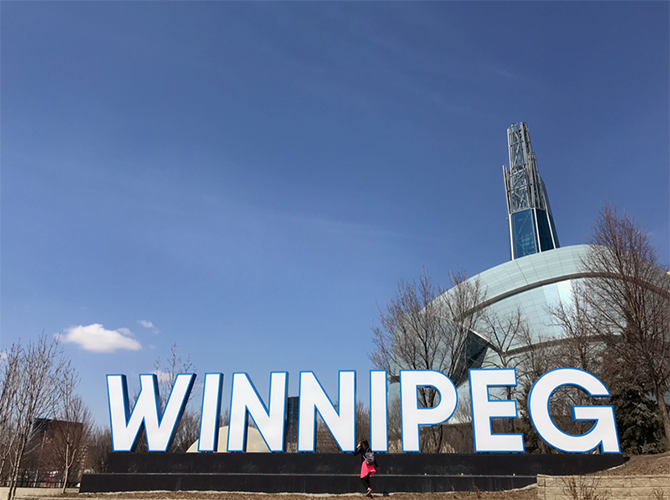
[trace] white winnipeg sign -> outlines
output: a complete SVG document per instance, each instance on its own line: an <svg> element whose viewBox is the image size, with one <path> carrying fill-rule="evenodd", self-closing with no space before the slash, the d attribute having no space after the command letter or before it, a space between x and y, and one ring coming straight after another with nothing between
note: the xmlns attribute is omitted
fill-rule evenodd
<svg viewBox="0 0 670 500"><path fill-rule="evenodd" d="M561 368L546 373L535 382L528 396L528 414L537 433L548 445L565 452L585 453L598 448L604 453L620 453L613 407L608 405L572 406L572 418L577 421L594 421L591 429L583 435L566 434L554 422L549 411L549 399L559 387L575 386L594 398L610 396L609 391L599 379L590 373L574 368ZM160 412L157 378L153 374L140 375L140 391L134 407L130 408L125 375L107 375L107 384L113 445L114 451L132 451L143 425L149 451L163 452L168 449L196 378L196 374L186 373L177 376L164 409ZM246 373L233 373L231 385L227 452L245 452L248 417L251 417L270 452L284 451L288 372L271 372L267 406L263 401ZM339 371L338 392L335 405L312 371L300 372L297 451L313 452L315 448L316 413L320 416L342 451L354 451L356 446L356 371ZM404 452L420 452L420 427L445 423L453 416L458 404L458 393L452 381L443 373L427 370L401 370L399 375L402 430L402 448ZM490 388L517 386L515 369L474 369L469 371L469 376L474 444L476 452L524 452L523 434L492 433L491 419L518 417L517 400L490 399ZM223 377L222 373L206 373L204 380L198 451L213 452L217 448ZM374 451L385 452L388 448L388 401L387 372L373 369L369 374L370 394L370 444ZM431 387L440 393L439 404L430 408L419 407L417 394L420 387Z"/></svg>

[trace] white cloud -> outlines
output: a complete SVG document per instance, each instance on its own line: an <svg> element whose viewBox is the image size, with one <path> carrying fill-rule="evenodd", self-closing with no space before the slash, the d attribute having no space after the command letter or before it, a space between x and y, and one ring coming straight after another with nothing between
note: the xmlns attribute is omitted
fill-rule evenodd
<svg viewBox="0 0 670 500"><path fill-rule="evenodd" d="M141 320L136 321L143 327L149 329L151 329L154 334L159 334L160 330L157 328L155 326L151 321L141 319Z"/></svg>
<svg viewBox="0 0 670 500"><path fill-rule="evenodd" d="M133 334L126 328L121 328L117 330L107 330L100 324L92 324L87 326L76 326L66 329L64 334L57 334L57 336L62 342L69 343L75 343L85 350L95 352L114 352L117 350L140 350L142 347L138 341L129 336Z"/></svg>

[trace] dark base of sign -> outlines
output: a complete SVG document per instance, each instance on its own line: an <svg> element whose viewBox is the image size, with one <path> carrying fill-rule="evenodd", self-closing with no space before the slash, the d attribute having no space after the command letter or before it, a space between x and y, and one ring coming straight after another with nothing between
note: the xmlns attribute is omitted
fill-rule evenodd
<svg viewBox="0 0 670 500"><path fill-rule="evenodd" d="M172 491L216 491L328 493L337 494L364 491L357 473L361 458L346 454L297 453L242 453L200 454L138 453L113 453L109 459L108 474L84 474L81 483L80 493L165 490ZM569 454L545 455L531 454L378 454L380 472L372 477L371 481L374 492L433 492L456 491L496 491L523 487L536 483L536 474L565 475L595 472L624 464L624 456L616 454L597 455Z"/></svg>

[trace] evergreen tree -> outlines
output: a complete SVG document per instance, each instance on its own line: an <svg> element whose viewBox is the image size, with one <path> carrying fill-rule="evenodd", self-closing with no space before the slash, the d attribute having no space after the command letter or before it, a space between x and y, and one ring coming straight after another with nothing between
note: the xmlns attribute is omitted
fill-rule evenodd
<svg viewBox="0 0 670 500"><path fill-rule="evenodd" d="M614 410L622 452L627 455L663 453L665 449L663 434L663 427L658 415L657 403L650 399L641 389L634 387L626 387L611 398Z"/></svg>

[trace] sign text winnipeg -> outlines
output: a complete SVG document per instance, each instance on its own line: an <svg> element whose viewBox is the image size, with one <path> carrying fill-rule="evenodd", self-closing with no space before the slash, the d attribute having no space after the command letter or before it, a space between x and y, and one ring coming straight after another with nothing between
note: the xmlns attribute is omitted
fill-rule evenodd
<svg viewBox="0 0 670 500"><path fill-rule="evenodd" d="M604 453L620 453L613 410L611 406L573 406L572 419L594 422L592 428L583 435L568 435L556 426L549 412L549 399L559 387L575 386L591 396L602 397L611 395L604 384L592 374L575 368L561 368L546 373L535 382L528 397L528 414L537 433L550 446L566 452L585 453L598 448ZM167 451L196 377L193 373L178 374L163 412L159 411L158 385L155 374L140 375L140 393L131 412L125 375L107 375L107 381L113 446L115 451L132 451L143 424L149 451ZM339 371L338 392L335 405L312 371L300 372L298 435L297 448L298 452L313 452L315 448L315 426L317 411L342 451L354 451L356 444L356 371ZM231 386L227 452L240 452L246 449L247 420L250 416L271 452L284 451L288 372L272 372L270 379L269 397L265 405L246 373L233 373ZM420 452L420 426L444 424L452 417L458 404L458 393L452 381L443 373L426 370L401 370L399 375L402 429L402 448L404 452ZM495 419L519 417L516 400L493 400L490 396L490 388L517 386L516 371L512 369L478 369L469 371L470 393L474 442L476 452L524 452L523 434L492 433L491 421ZM198 451L203 452L217 451L220 408L224 376L220 373L206 373L204 381ZM370 444L374 451L388 451L388 403L387 372L373 369L369 374L370 394ZM417 395L420 387L432 387L440 393L439 404L430 408L419 407Z"/></svg>

